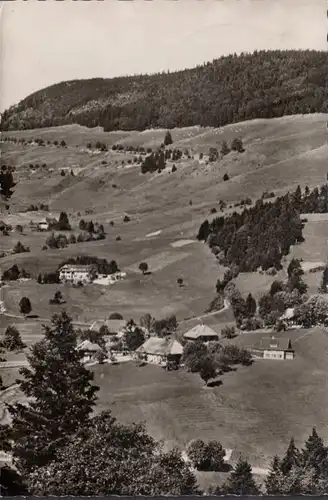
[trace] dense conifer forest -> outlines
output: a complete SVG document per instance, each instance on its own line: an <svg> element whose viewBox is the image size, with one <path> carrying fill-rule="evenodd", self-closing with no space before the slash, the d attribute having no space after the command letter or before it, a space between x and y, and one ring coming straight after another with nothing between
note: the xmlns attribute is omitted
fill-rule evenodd
<svg viewBox="0 0 328 500"><path fill-rule="evenodd" d="M197 125L218 127L230 123L257 118L271 118L285 115L324 112L328 112L328 52L312 51L293 51L257 51L252 54L231 55L223 57L192 69L149 75L119 77L110 79L97 78L64 82L56 84L32 94L15 106L4 112L2 119L2 130L26 129L76 123L89 127L103 126L106 131L115 130L143 130L147 128L169 128Z"/></svg>
<svg viewBox="0 0 328 500"><path fill-rule="evenodd" d="M201 241L206 241L219 258L220 262L227 266L237 265L240 272L252 272L261 267L264 271L270 268L281 269L281 257L288 254L291 246L305 241L302 234L303 224L300 213L328 213L328 186L326 185L310 190L307 186L303 193L299 185L294 192L278 198L273 202L264 202L262 198L256 202L254 206L245 208L241 213L235 212L227 217L222 216L214 218L210 223L207 219L201 225L197 237Z"/></svg>

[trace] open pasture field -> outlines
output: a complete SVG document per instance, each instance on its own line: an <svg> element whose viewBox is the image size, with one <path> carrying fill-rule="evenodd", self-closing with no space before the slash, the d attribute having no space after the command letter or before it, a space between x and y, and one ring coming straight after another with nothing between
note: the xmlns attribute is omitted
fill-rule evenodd
<svg viewBox="0 0 328 500"><path fill-rule="evenodd" d="M217 267L216 260L206 245L197 242L181 248L172 248L168 243L166 253L156 251L156 247L162 244L158 240L149 247L147 242L139 242L134 245L126 246L122 243L125 254L119 252L119 246L107 247L104 239L101 253L98 246L92 243L72 245L66 249L40 252L35 255L31 252L7 257L1 260L1 270L10 267L14 262L23 267L36 277L39 272L53 271L69 256L79 254L78 247L83 244L83 254L95 255L101 258L115 259L121 270L127 272L127 278L111 286L89 285L78 289L67 285L42 285L33 280L22 282L12 282L2 288L2 299L8 312L19 315L19 302L22 296L28 296L31 301L34 314L38 314L41 318L48 318L55 312L65 308L75 321L90 322L107 317L114 312L120 312L127 320L131 317L137 320L148 311L157 318L176 313L178 320L203 313L215 295L215 288ZM61 306L49 305L49 300L58 288L67 302ZM144 260L148 262L151 274L144 276L137 268L139 262ZM176 282L182 276L186 286L180 288ZM139 253L139 261L135 261L137 249ZM152 269L152 262L156 262L156 267Z"/></svg>
<svg viewBox="0 0 328 500"><path fill-rule="evenodd" d="M267 120L255 120L216 129L194 127L172 131L173 147L188 148L194 159L184 159L176 162L178 171L171 175L170 168L160 174L142 175L139 167L118 168L125 156L111 151L92 156L82 149L78 137L88 137L89 142L94 136L111 146L121 138L125 145L157 145L163 140L164 130L137 132L117 132L105 133L98 129L87 129L76 125L42 130L5 133L12 136L26 134L37 137L48 133L57 138L65 138L68 148L57 148L52 146L34 147L3 143L3 162L20 166L44 161L55 170L50 174L41 170L22 186L18 185L12 200L13 205L33 200L49 201L52 209L83 210L88 196L89 201L88 208L92 208L95 213L107 212L122 214L123 210L163 218L163 212L169 211L178 214L187 206L191 198L194 203L183 216L181 221L199 216L199 209L208 209L222 199L230 203L238 201L246 196L259 197L265 189L281 192L295 188L297 184L313 186L324 182L326 174L326 159L327 155L326 134L327 115L323 114L303 115ZM217 163L207 166L197 160L199 152L208 153L210 146L219 148L222 140L230 141L237 136L242 137L245 148L244 154L231 153ZM67 175L64 179L59 174L62 169L74 168L81 171L74 177ZM224 183L222 179L224 173L229 173L230 180ZM118 185L119 189L111 187L113 183ZM43 177L46 182L38 182Z"/></svg>
<svg viewBox="0 0 328 500"><path fill-rule="evenodd" d="M311 331L287 332L294 337L296 356L293 361L256 360L251 367L238 367L236 371L222 376L222 386L205 389L199 376L182 371L168 372L156 366L137 367L132 363L119 366L99 365L93 368L96 382L100 387L98 411L111 407L114 414L126 422L145 421L150 432L158 439L164 439L167 447L176 445L183 449L193 438L217 439L226 447L249 458L253 466L266 467L274 453L283 454L289 440L293 435L298 445L310 434L313 424L324 439L328 439L327 421L328 401L327 391L328 377L326 369L326 354L328 347L328 334L319 328Z"/></svg>

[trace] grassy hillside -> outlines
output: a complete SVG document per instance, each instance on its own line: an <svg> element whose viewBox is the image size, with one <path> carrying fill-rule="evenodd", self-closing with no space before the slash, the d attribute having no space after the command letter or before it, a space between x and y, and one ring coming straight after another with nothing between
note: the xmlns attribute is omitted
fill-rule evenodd
<svg viewBox="0 0 328 500"><path fill-rule="evenodd" d="M229 123L258 118L269 118L298 113L326 112L328 108L327 75L328 57L326 52L310 51L260 51L253 54L229 55L195 68L177 72L106 79L97 78L86 80L77 80L59 83L34 93L4 113L2 123L3 130L25 129L77 123L91 127L102 126L107 130L141 130L153 127L173 128L196 125L217 127Z"/></svg>
<svg viewBox="0 0 328 500"><path fill-rule="evenodd" d="M14 227L20 223L23 227L23 235L16 231L2 237L1 250L9 251L18 241L31 248L30 252L6 256L0 259L0 273L15 263L33 274L53 271L70 256L85 254L116 261L121 269L127 273L126 279L112 286L89 285L79 289L64 285L40 285L35 280L9 283L0 290L8 316L1 316L0 336L10 323L15 323L28 346L41 338L41 326L55 312L66 309L74 321L89 323L108 317L112 312L120 312L126 320L132 317L137 321L147 312L158 318L175 314L179 322L178 336L196 325L214 296L216 281L225 273L206 244L196 241L196 235L203 219L218 216L220 199L227 203L224 214L240 209L233 206L247 197L256 200L267 190L278 195L294 190L298 184L312 188L325 182L327 171L327 114L311 114L269 119L261 118L219 128L186 127L172 130L173 146L182 150L188 148L189 154L176 162L177 172L172 172L172 160L161 173L141 174L139 165L127 162L135 153L111 151L112 144L129 145L157 148L163 141L165 129L125 132L106 132L100 127L89 129L77 124L33 130L5 132L5 136L30 139L38 137L45 141L45 146L23 143L2 142L3 151L2 162L16 168L14 175L17 181L8 211L3 211L0 218ZM199 376L182 371L168 372L156 366L138 367L131 363L118 366L101 365L94 368L96 382L101 386L98 410L109 408L124 422L146 420L151 435L164 439L167 448L177 445L183 450L194 437L220 440L225 447L233 450L233 461L241 453L250 459L253 466L266 467L272 455L284 452L291 435L299 445L309 434L313 424L324 438L328 438L326 419L328 405L326 358L328 343L327 332L320 328L276 334L291 336L296 354L295 360L282 363L257 359L251 367L240 367L222 377L223 385L206 389ZM328 214L310 214L304 228L304 242L291 248L278 275L270 276L256 272L239 274L235 281L244 298L251 291L257 300L267 292L275 279L285 279L288 262L293 256L302 259L305 268L325 262L327 254ZM106 240L73 244L64 249L41 250L49 233L32 232L28 222L48 215L45 211L24 211L30 204L48 203L51 215L58 217L62 209L68 213L73 232L77 233L80 218L102 223L106 233ZM206 163L210 147L219 148L223 139L230 143L238 135L242 138L245 150L242 154L232 152L215 163ZM234 321L231 308L205 318L204 322L217 331ZM260 342L263 331L241 334L231 341L243 347L252 347ZM20 317L18 304L23 295L30 297L36 320ZM310 294L317 291L322 272L304 273ZM101 141L107 145L108 151L93 153L84 148L89 141ZM66 303L58 306L48 304L57 289L61 291ZM143 276L138 268L140 261L148 262L152 274ZM15 379L17 369L4 373L5 384ZM57 147L52 143L64 139L68 147ZM186 286L179 288L176 280L182 277ZM126 213L132 219L128 222L122 221ZM222 181L226 172L230 180ZM209 213L214 206L218 214ZM208 473L204 481L209 485ZM34 168L45 163L46 167Z"/></svg>
<svg viewBox="0 0 328 500"><path fill-rule="evenodd" d="M193 127L172 130L173 146L182 150L188 148L190 156L177 161L177 172L171 173L172 162L160 173L140 174L140 165L126 163L134 154L110 151L93 154L85 150L87 141L104 141L109 148L113 144L158 147L163 140L165 129L156 130L106 133L100 128L90 129L77 125L70 125L45 129L5 133L5 136L33 138L38 137L51 141L51 145L39 146L17 143L3 143L3 163L16 167L15 178L18 182L10 202L10 213L2 213L1 218L14 227L20 223L24 228L23 235L15 232L3 238L2 250L9 251L19 241L30 248L32 252L6 256L0 260L1 272L16 263L36 277L40 273L53 271L66 259L77 254L87 254L117 261L120 268L128 273L128 280L113 287L104 287L98 294L73 292L67 306L74 319L90 321L115 311L137 318L149 311L156 316L174 313L181 319L203 313L214 296L216 281L223 273L207 246L194 240L200 225L206 217L211 220L210 210L214 207L219 211L219 200L227 202L226 214L236 209L233 205L248 196L255 200L266 190L281 194L295 189L297 185L313 187L324 182L327 173L326 114L314 114L277 118L269 120L259 119L226 126L220 129ZM44 217L46 212L23 212L30 204L48 203L51 215L58 217L60 211L64 210L68 213L74 234L79 234L78 224L81 218L102 223L107 234L106 240L70 245L65 249L41 251L48 234L31 232L28 227L29 221ZM324 262L326 258L327 219L323 216L317 220L310 216L304 230L305 242L293 248L290 254L309 262ZM218 147L222 139L231 142L238 134L243 140L245 152L241 154L232 152L219 161L211 164L199 159L199 153L208 153L210 147ZM255 273L242 273L236 282L245 296L252 289L257 298L268 291L273 278ZM52 312L37 299L43 289L46 304L53 289L47 285L27 284L26 289L38 314L42 317ZM10 312L17 312L18 297L9 288L4 292ZM316 291L320 278L320 272L305 275L311 291ZM147 261L153 273L150 277L141 277L138 265L143 260ZM55 147L52 141L65 139L67 148ZM180 276L187 285L181 290L175 282ZM30 169L29 165L46 163L46 168ZM126 212L131 217L130 223L122 222ZM226 171L230 178L226 183L222 180ZM60 174L62 168L68 173L64 178ZM183 240L193 240L195 243L184 244ZM74 176L69 175L72 168Z"/></svg>

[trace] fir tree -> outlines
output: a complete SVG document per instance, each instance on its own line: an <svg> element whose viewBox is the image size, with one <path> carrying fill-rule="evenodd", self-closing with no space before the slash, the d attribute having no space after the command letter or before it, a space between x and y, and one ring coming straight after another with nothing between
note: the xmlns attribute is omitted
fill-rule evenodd
<svg viewBox="0 0 328 500"><path fill-rule="evenodd" d="M246 300L246 313L248 317L253 317L256 311L256 302L251 293L249 293Z"/></svg>
<svg viewBox="0 0 328 500"><path fill-rule="evenodd" d="M206 241L210 233L210 228L208 220L206 220L201 224L197 237L197 239L201 241Z"/></svg>
<svg viewBox="0 0 328 500"><path fill-rule="evenodd" d="M328 267L326 266L323 272L319 288L319 293L325 293L327 292L328 278Z"/></svg>
<svg viewBox="0 0 328 500"><path fill-rule="evenodd" d="M284 475L286 475L291 471L292 467L297 466L299 465L300 461L300 454L298 449L296 448L295 443L293 438L291 438L290 442L285 455L281 462L281 470Z"/></svg>
<svg viewBox="0 0 328 500"><path fill-rule="evenodd" d="M326 464L328 453L327 447L324 444L323 440L317 433L316 429L313 427L312 433L309 437L307 441L305 442L305 446L302 450L301 455L303 465L307 467L307 468L312 467L318 472L321 468L326 466Z"/></svg>
<svg viewBox="0 0 328 500"><path fill-rule="evenodd" d="M259 489L254 480L252 472L252 468L247 460L240 459L238 461L226 482L223 486L222 491L223 494L246 495L259 495Z"/></svg>
<svg viewBox="0 0 328 500"><path fill-rule="evenodd" d="M266 478L265 483L266 493L270 495L278 495L282 493L284 478L281 468L281 462L278 456L275 456L271 462L268 476Z"/></svg>
<svg viewBox="0 0 328 500"><path fill-rule="evenodd" d="M10 434L13 443L12 450L15 466L26 475L36 467L45 465L56 458L57 452L80 427L87 423L95 404L97 387L92 384L93 374L85 368L82 361L83 353L77 349L77 337L72 325L71 319L65 312L60 315L53 315L52 320L52 326L43 326L44 332L44 339L34 345L28 358L30 368L22 368L19 373L24 377L19 382L20 390L29 400L29 405L18 403L8 406L12 419Z"/></svg>
<svg viewBox="0 0 328 500"><path fill-rule="evenodd" d="M173 143L172 136L171 137L171 132L169 131L167 131L165 135L164 141L164 145L167 146Z"/></svg>

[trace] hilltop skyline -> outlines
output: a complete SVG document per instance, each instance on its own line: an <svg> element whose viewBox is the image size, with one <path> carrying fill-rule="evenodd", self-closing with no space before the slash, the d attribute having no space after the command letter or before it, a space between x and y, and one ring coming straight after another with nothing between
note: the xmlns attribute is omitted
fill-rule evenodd
<svg viewBox="0 0 328 500"><path fill-rule="evenodd" d="M133 2L41 2L32 1L24 3L7 3L1 6L2 60L0 112L38 90L61 81L97 77L108 78L119 76L191 68L228 54L270 49L306 49L327 50L325 2L314 0L290 0L287 5L283 0L267 1L245 0L227 4L221 1L207 3L186 1L144 2L137 0Z"/></svg>

